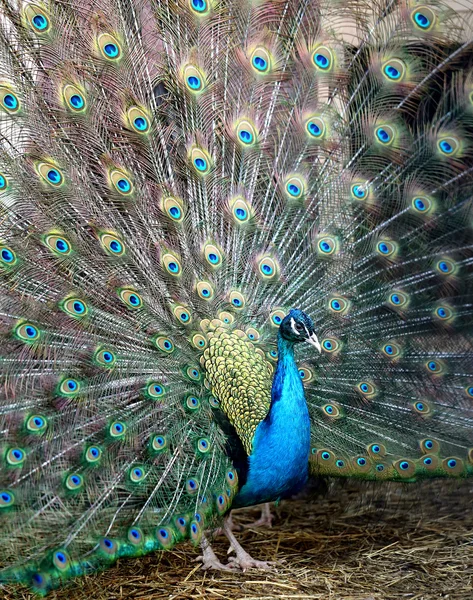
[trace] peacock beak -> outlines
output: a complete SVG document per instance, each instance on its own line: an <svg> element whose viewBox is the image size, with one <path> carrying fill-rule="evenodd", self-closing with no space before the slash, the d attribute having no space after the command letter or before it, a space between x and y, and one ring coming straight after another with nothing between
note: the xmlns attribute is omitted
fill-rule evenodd
<svg viewBox="0 0 473 600"><path fill-rule="evenodd" d="M321 353L321 346L315 332L314 332L307 338L307 342L313 346Z"/></svg>

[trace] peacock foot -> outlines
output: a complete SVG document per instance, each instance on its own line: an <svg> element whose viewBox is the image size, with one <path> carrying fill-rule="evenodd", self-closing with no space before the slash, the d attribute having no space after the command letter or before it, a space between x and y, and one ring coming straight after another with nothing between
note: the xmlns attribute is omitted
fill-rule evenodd
<svg viewBox="0 0 473 600"><path fill-rule="evenodd" d="M232 570L236 569L240 569L244 572L247 570L252 568L260 570L272 570L275 564L274 562L261 561L254 559L240 546L241 552L234 549L237 554L237 557L229 557L228 561L229 561L228 565ZM230 547L230 552L232 549Z"/></svg>
<svg viewBox="0 0 473 600"><path fill-rule="evenodd" d="M233 565L226 565L220 562L213 550L210 544L204 535L201 542L202 555L197 557L194 562L202 562L202 570L211 570L209 569L224 571L233 571L234 569Z"/></svg>
<svg viewBox="0 0 473 600"><path fill-rule="evenodd" d="M234 557L229 557L229 561L228 566L233 569L240 569L243 571L252 568L263 570L270 570L274 564L274 563L253 559L243 548L236 539L232 531L231 525L231 521L228 517L224 522L223 529L230 543L229 553L233 551L237 555Z"/></svg>
<svg viewBox="0 0 473 600"><path fill-rule="evenodd" d="M265 503L262 507L261 516L256 520L252 523L248 524L239 524L240 529L247 529L254 528L265 527L272 528L272 521L274 517L271 511L270 507L270 503ZM235 530L236 526L232 523L232 529Z"/></svg>

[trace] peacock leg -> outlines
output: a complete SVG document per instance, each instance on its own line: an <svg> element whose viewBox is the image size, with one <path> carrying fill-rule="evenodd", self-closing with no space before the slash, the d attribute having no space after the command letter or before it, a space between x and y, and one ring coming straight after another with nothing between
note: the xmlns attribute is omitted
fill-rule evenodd
<svg viewBox="0 0 473 600"><path fill-rule="evenodd" d="M250 568L254 568L263 570L267 570L271 569L271 563L263 561L259 561L252 558L243 548L239 543L232 532L231 523L227 517L224 522L223 529L231 545L229 552L232 550L236 553L236 557L229 557L229 566L235 568L240 568L243 572Z"/></svg>
<svg viewBox="0 0 473 600"><path fill-rule="evenodd" d="M271 507L270 503L266 503L262 506L260 518L252 523L248 524L244 524L239 526L241 529L245 529L263 527L272 527L272 521L274 517L271 512ZM235 529L235 525L233 525L232 529Z"/></svg>
<svg viewBox="0 0 473 600"><path fill-rule="evenodd" d="M207 538L203 535L200 545L202 550L203 554L195 559L196 562L202 562L202 569L207 570L212 569L217 570L230 571L235 570L229 565L225 565L219 561L212 548Z"/></svg>

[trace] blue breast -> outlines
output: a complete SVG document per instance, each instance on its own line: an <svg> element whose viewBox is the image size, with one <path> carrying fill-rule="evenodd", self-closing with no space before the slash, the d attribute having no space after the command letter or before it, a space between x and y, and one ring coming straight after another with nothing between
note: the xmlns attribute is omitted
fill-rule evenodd
<svg viewBox="0 0 473 600"><path fill-rule="evenodd" d="M308 474L308 461L310 446L310 421L302 383L294 357L294 346L279 337L278 342L278 363L272 386L272 397L270 410L267 416L259 425L256 431L253 443L253 451L249 459L249 466L247 480L233 502L234 507L251 505L280 499L297 493L306 482Z"/></svg>

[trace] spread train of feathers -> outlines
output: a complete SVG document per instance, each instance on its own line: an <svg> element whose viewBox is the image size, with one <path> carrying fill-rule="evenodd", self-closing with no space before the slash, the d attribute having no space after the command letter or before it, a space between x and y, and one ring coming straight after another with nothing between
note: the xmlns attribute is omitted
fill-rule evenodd
<svg viewBox="0 0 473 600"><path fill-rule="evenodd" d="M279 326L295 306L312 317L322 354L305 344L297 350L298 375L303 382L310 419L311 449L306 452L311 474L410 481L431 477L473 476L473 15L467 1L454 8L439 0L111 0L22 2L2 0L0 20L0 334L1 338L0 461L0 582L25 582L42 595L69 578L105 567L119 557L139 555L190 538L198 544L204 530L218 525L244 483L247 457L258 454L260 424L268 425L274 400ZM275 466L297 442L290 418L278 420L280 445L265 449L268 462Z"/></svg>

